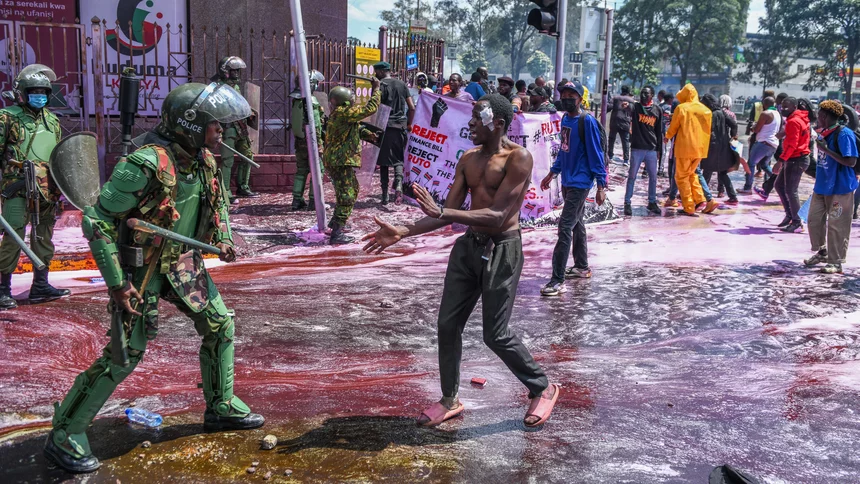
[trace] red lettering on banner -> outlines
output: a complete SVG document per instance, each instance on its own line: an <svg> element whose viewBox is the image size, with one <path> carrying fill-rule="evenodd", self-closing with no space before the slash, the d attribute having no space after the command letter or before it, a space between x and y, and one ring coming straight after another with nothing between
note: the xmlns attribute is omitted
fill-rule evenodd
<svg viewBox="0 0 860 484"><path fill-rule="evenodd" d="M412 134L414 134L421 138L423 138L435 143L444 144L449 136L428 129L424 127L417 125L413 125Z"/></svg>

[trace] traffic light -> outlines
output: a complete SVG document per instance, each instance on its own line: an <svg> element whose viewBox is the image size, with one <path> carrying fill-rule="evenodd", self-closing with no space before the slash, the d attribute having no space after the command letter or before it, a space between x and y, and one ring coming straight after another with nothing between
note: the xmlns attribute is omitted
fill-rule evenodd
<svg viewBox="0 0 860 484"><path fill-rule="evenodd" d="M557 28L558 18L558 5L557 0L529 0L540 7L531 10L528 16L527 23L535 28L542 33L550 35L558 35Z"/></svg>

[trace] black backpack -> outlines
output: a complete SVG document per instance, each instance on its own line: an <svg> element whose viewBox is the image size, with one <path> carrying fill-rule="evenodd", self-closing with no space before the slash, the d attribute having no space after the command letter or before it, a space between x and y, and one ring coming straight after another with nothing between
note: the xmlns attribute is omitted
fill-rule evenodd
<svg viewBox="0 0 860 484"><path fill-rule="evenodd" d="M596 123L598 127L600 142L604 155L604 164L609 160L608 153L608 145L606 132L604 127L600 121L595 118ZM578 126L580 142L584 143L585 135L585 120L587 116L591 116L586 111L582 111L579 117L579 121Z"/></svg>

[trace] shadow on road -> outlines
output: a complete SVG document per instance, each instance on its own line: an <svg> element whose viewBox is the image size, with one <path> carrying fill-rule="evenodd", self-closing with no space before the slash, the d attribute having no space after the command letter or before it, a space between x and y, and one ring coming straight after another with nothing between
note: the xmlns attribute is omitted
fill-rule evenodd
<svg viewBox="0 0 860 484"><path fill-rule="evenodd" d="M169 441L203 433L203 424L180 424L154 429L132 426L126 418L116 418L104 418L96 420L87 432L90 437L93 454L101 460L107 460L127 454L147 440L154 444ZM63 482L71 479L74 475L50 464L43 455L42 451L47 433L47 428L45 432L40 432L23 441L17 442L3 448L3 468L0 472L0 482L9 483L16 482Z"/></svg>
<svg viewBox="0 0 860 484"><path fill-rule="evenodd" d="M279 452L290 454L313 448L338 449L356 451L381 451L392 444L402 446L421 446L443 444L450 444L514 430L523 430L521 422L513 419L500 422L457 430L428 429L418 427L414 418L391 416L358 416L354 417L340 417L327 419L321 426L310 431L299 437L279 443Z"/></svg>

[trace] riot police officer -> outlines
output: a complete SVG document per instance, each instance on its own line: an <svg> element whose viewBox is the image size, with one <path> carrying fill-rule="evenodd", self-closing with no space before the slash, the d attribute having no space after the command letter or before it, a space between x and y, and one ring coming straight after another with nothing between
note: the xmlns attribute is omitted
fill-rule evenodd
<svg viewBox="0 0 860 484"><path fill-rule="evenodd" d="M223 142L248 158L253 159L253 153L247 125L256 123L256 113L248 119L239 120L223 125ZM241 96L240 84L241 80L241 73L246 67L245 61L236 56L226 56L218 63L218 73L210 80L233 87ZM226 148L220 146L220 151L222 163L221 170L221 184L227 192L230 198L230 203L238 203L233 195L230 186L235 154ZM237 187L236 196L242 198L250 198L256 197L260 195L250 189L250 181L251 165L240 159L237 174Z"/></svg>
<svg viewBox="0 0 860 484"><path fill-rule="evenodd" d="M229 262L235 259L226 195L217 178L217 165L210 151L219 147L223 126L246 118L252 113L246 100L231 87L213 82L208 85L189 83L173 89L163 101L161 122L155 129L136 140L139 149L117 164L108 182L102 187L97 203L84 209L82 228L96 262L110 292L112 309L120 308L127 337L127 366L117 363L111 344L106 346L101 357L77 377L62 403L56 404L52 430L46 440L44 451L47 458L70 472L92 472L101 465L90 449L86 430L113 391L134 369L143 357L148 341L154 339L158 331L158 305L160 298L170 302L193 321L202 342L199 352L203 394L205 402L204 429L208 431L251 429L263 426L264 418L255 413L233 392L234 312L227 307L205 268L200 251L141 232L129 234L125 229L128 218L136 218L202 242L214 244L221 250L221 260ZM128 270L130 261L139 261Z"/></svg>
<svg viewBox="0 0 860 484"><path fill-rule="evenodd" d="M50 177L49 166L50 155L54 147L61 139L61 130L58 118L46 108L52 89L51 82L58 78L49 67L39 64L34 64L24 68L15 79L12 92L16 105L0 110L0 144L3 150L0 159L3 174L0 189L2 196L2 214L22 238L29 221L31 228L31 249L48 267L54 254L53 235L57 205L60 194ZM0 249L0 309L6 310L16 308L17 304L11 293L11 278L19 259L21 249L12 239L4 234ZM42 270L34 270L33 280L28 299L33 304L57 299L69 295L70 290L53 288L48 281L49 267ZM31 181L24 179L28 174Z"/></svg>
<svg viewBox="0 0 860 484"><path fill-rule="evenodd" d="M292 101L291 108L291 129L295 140L296 172L293 189L293 198L291 206L292 211L307 209L311 211L315 210L313 188L309 182L310 166L310 160L308 150L308 142L306 138L306 127L308 123L305 101L300 91L298 76L295 80L296 87L290 95ZM321 154L323 151L322 126L324 118L324 112L316 97L312 97L314 117L318 148ZM315 91L324 78L319 71L311 70L309 75L311 90ZM304 201L304 192L307 185L309 196L309 202Z"/></svg>

